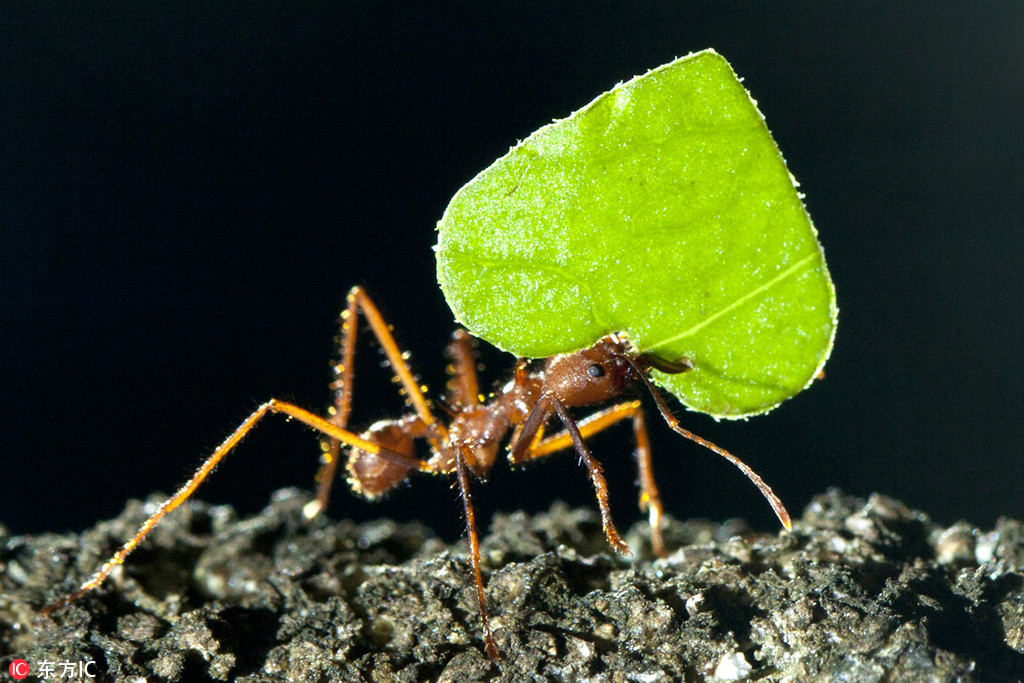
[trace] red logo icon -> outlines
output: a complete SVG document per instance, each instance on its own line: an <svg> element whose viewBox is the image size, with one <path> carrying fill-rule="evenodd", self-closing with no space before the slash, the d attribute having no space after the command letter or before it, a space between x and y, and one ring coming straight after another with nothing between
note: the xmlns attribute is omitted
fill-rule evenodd
<svg viewBox="0 0 1024 683"><path fill-rule="evenodd" d="M9 672L14 679L19 680L26 678L29 673L29 665L24 659L15 659L10 663Z"/></svg>

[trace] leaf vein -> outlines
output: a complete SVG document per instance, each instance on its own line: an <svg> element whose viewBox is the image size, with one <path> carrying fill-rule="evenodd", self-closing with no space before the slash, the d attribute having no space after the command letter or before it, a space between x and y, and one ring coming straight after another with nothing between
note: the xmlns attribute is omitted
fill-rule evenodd
<svg viewBox="0 0 1024 683"><path fill-rule="evenodd" d="M690 336L741 306L755 297L797 273L806 265L820 254L816 251L796 262L777 276L753 289L749 292L690 328L676 335L651 345L649 349L653 350Z"/></svg>

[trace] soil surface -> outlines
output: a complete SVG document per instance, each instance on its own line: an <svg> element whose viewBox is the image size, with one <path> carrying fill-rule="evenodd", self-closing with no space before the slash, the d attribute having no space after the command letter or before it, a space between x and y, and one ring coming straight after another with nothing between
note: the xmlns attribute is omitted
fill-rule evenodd
<svg viewBox="0 0 1024 683"><path fill-rule="evenodd" d="M609 553L595 511L556 504L547 513L498 515L481 544L492 627L504 660L494 663L484 655L476 596L464 541L450 547L416 524L304 521L301 512L310 494L291 489L278 492L263 513L241 520L230 507L193 503L171 514L100 590L44 618L38 608L77 587L129 536L158 501L131 502L121 516L77 535L10 536L0 526L0 653L4 672L13 658L25 659L32 671L28 680L71 680L92 672L98 680L365 681L580 680L603 681L1020 681L1024 676L1024 523L1002 519L992 531L960 524L945 529L890 498L855 499L833 491L816 498L789 533L755 534L741 522L666 521L667 558L651 558L646 527L639 524L626 536L635 556L625 559Z"/></svg>

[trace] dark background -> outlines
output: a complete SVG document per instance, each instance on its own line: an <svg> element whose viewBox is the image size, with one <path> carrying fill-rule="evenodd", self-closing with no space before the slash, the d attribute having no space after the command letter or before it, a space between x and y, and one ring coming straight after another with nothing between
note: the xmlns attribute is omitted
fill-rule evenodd
<svg viewBox="0 0 1024 683"><path fill-rule="evenodd" d="M3 10L0 55L0 446L3 467L0 519L13 533L82 528L119 511L128 498L176 488L208 452L258 403L273 395L319 410L325 407L336 315L351 284L364 284L376 298L431 387L443 386L442 350L453 322L434 280L434 225L455 190L535 128L571 112L616 83L691 51L713 46L729 59L757 101L804 192L838 289L841 324L826 379L768 415L736 424L685 413L684 424L739 454L766 478L795 513L830 485L864 496L875 490L899 497L946 523L962 518L987 527L1000 515L1023 517L1020 269L1024 204L1024 5L964 7L919 1L907 4L746 6L586 3L587 10L556 3L414 7L417 3L337 3L332 9L208 7L198 12L166 5L87 11ZM775 528L769 508L739 472L653 422L658 476L669 512L677 516L747 516L761 528ZM273 417L227 460L199 495L254 512L278 486L311 486L318 450L316 437ZM514 473L502 463L475 495L481 511L545 508L555 497L593 506L591 487L571 456ZM380 506L364 503L338 487L331 516L422 518L448 538L461 533L461 510L448 481L421 476ZM593 443L607 470L621 527L638 518L628 428ZM402 408L368 343L357 381L357 423L364 424ZM508 361L491 356L494 378L505 378Z"/></svg>

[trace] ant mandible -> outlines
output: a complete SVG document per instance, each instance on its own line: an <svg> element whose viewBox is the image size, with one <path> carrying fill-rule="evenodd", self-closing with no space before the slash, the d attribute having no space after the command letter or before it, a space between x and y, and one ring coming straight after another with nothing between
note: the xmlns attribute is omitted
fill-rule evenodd
<svg viewBox="0 0 1024 683"><path fill-rule="evenodd" d="M652 471L649 440L640 401L630 400L602 409L577 423L568 408L598 404L620 397L629 385L640 382L648 388L664 420L672 430L720 455L740 469L761 491L786 529L791 529L790 517L779 498L759 476L731 453L681 427L646 373L651 368L670 373L686 372L693 366L685 359L671 362L631 350L625 336L610 334L584 350L549 357L536 369L525 359L517 360L514 377L485 403L478 387L473 339L464 329L456 329L448 347L450 379L444 405L451 419L446 426L438 420L378 308L359 285L350 290L341 318L340 361L334 367L334 403L327 420L293 404L273 399L262 404L229 435L175 494L161 504L132 537L78 590L43 608L45 615L99 587L165 516L188 499L213 469L268 413L283 413L326 435L316 497L303 511L310 519L326 507L344 444L349 449L346 466L350 488L369 499L376 499L406 479L413 470L433 474L455 474L463 504L486 652L493 661L501 658L490 628L480 567L479 543L468 473L484 478L494 464L502 439L512 430L508 458L514 466L573 447L587 470L595 491L605 536L616 552L629 553L612 520L603 468L588 448L586 438L621 420L632 419L635 437L640 489L639 507L648 513L653 553L665 555L660 527L663 509ZM397 420L381 420L359 435L348 429L354 373L353 369L359 312L363 315L385 353L412 411ZM546 423L556 414L566 430L546 437ZM416 456L415 440L427 441L432 454L427 461Z"/></svg>

